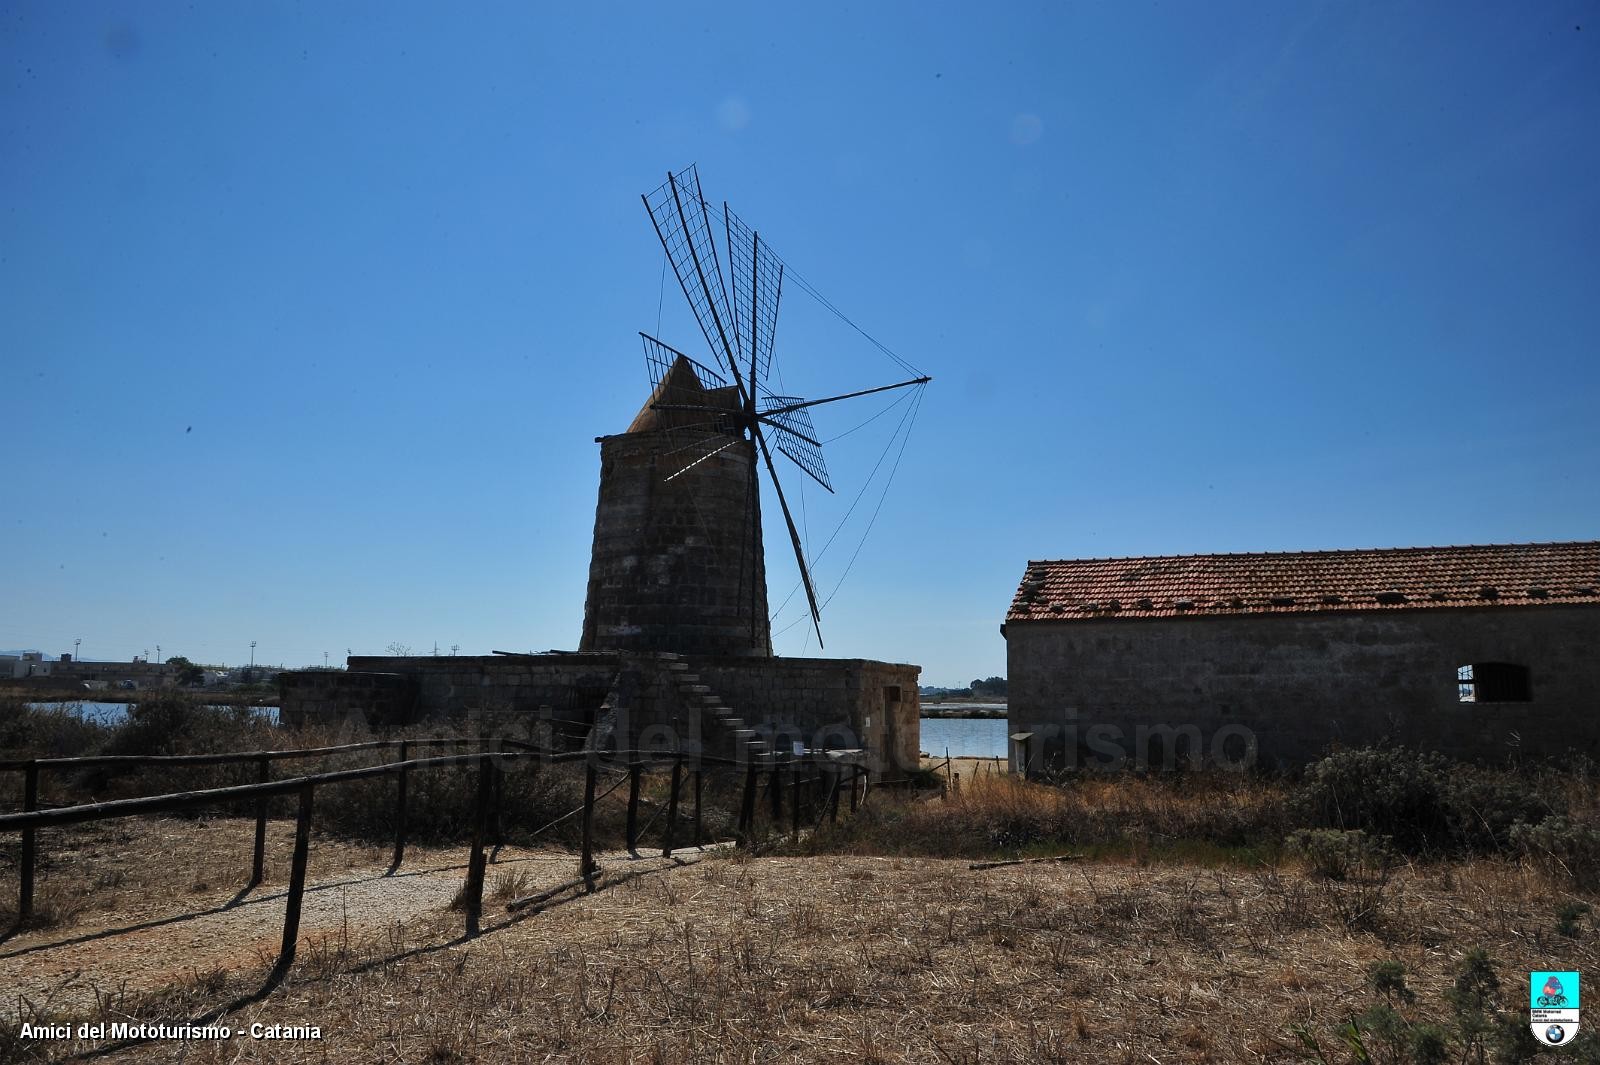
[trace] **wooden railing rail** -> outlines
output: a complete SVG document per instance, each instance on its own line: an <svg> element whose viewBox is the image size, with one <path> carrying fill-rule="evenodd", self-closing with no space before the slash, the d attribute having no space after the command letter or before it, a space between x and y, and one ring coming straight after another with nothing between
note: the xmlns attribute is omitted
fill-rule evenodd
<svg viewBox="0 0 1600 1065"><path fill-rule="evenodd" d="M396 834L391 874L403 863L407 828L407 781L412 772L474 765L476 769L464 903L467 935L480 932L489 836L499 848L501 791L493 768L498 764L586 763L583 804L534 831L534 838L575 816L582 815L582 840L577 879L508 904L508 910L518 910L580 885L592 890L601 871L594 858L594 811L599 801L628 782L627 843L631 852L663 813L667 819L661 855L669 858L678 844L680 812L687 772L692 803L693 845L702 845L703 772L727 767L744 773L738 835L741 846L753 844L757 778L764 769L771 774L772 825L782 826L782 776L788 777L792 831L800 833L802 804L809 806L817 828L825 816L837 820L840 793L847 777L852 813L866 797L868 776L862 765L832 761L817 755L767 755L757 761L666 751L551 751L521 741L494 739L494 749L417 758L408 757L412 748L473 743L469 738L426 738L378 741L287 751L232 752L214 755L132 756L38 759L0 763L0 767L24 772L23 811L0 815L0 832L20 832L18 928L33 915L38 830L136 816L177 812L215 805L254 801L255 823L250 889L263 881L267 811L270 798L297 795L296 829L280 953L267 982L274 987L293 965L309 860L309 844L316 788L383 776L396 776ZM256 783L42 809L38 808L39 770L100 765L253 763L257 765ZM270 780L271 761L354 751L399 749L400 761ZM669 798L642 829L638 825L642 774L650 770L670 772ZM600 768L620 770L618 778L602 792L596 785Z"/></svg>

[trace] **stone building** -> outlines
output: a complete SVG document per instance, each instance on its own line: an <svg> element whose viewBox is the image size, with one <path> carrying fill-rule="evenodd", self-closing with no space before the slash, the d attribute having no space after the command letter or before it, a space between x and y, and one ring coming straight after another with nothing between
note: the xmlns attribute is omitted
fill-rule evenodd
<svg viewBox="0 0 1600 1065"><path fill-rule="evenodd" d="M1292 766L1315 759L1330 748L1390 741L1478 760L1600 752L1600 542L1043 561L1030 562L1001 629L1007 640L1013 763L1035 768L1093 764L1168 764L1177 759Z"/></svg>
<svg viewBox="0 0 1600 1065"><path fill-rule="evenodd" d="M292 724L356 717L382 727L446 718L485 718L496 728L558 745L700 751L744 758L804 748L855 752L878 776L894 776L918 765L920 666L851 659L772 657L753 443L735 426L701 430L672 424L672 413L655 407L664 389L696 393L714 405L720 390L702 389L687 360L673 368L624 433L600 438L601 472L582 634L578 651L462 657L350 657L347 672L308 671L279 674L283 721ZM697 455L687 467L674 466L673 457L689 437Z"/></svg>

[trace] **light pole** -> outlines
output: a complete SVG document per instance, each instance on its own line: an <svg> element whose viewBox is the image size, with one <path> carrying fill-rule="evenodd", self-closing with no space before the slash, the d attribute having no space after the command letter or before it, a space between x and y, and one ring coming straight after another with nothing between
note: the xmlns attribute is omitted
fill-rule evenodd
<svg viewBox="0 0 1600 1065"><path fill-rule="evenodd" d="M81 638L75 638L74 643L74 661L78 661L81 657L80 652Z"/></svg>
<svg viewBox="0 0 1600 1065"><path fill-rule="evenodd" d="M327 669L328 667L329 652L324 651L324 668Z"/></svg>
<svg viewBox="0 0 1600 1065"><path fill-rule="evenodd" d="M459 646L459 644L451 644L452 657L456 656Z"/></svg>
<svg viewBox="0 0 1600 1065"><path fill-rule="evenodd" d="M253 640L250 643L251 651L250 668L253 669L254 665L254 653L257 645L257 641Z"/></svg>

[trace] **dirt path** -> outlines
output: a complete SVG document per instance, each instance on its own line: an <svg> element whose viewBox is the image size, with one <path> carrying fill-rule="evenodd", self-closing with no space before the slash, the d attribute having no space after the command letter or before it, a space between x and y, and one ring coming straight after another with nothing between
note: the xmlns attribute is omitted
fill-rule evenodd
<svg viewBox="0 0 1600 1065"><path fill-rule="evenodd" d="M90 893L87 908L62 925L15 936L0 942L0 987L7 990L0 1009L13 1018L28 1008L73 1011L93 1008L103 996L140 993L242 971L266 970L280 951L286 899L284 880L292 826L273 825L269 882L248 893L210 885L221 880L212 844L218 823L153 822L134 830L140 836L111 854L89 847L87 853L102 864L144 862L144 867L94 871L89 861L69 870L76 890L109 880L117 886ZM459 935L464 917L450 908L465 879L467 848L412 850L403 868L392 876L376 852L331 841L314 841L300 928L299 959L386 937L392 944ZM577 857L567 852L505 849L487 870L485 919L503 914L505 901L573 878ZM617 853L599 855L602 868L613 874L643 872L676 864L670 860ZM248 859L229 853L228 869L248 869ZM51 879L57 888L70 873L65 868ZM697 850L679 850L682 859L695 859Z"/></svg>

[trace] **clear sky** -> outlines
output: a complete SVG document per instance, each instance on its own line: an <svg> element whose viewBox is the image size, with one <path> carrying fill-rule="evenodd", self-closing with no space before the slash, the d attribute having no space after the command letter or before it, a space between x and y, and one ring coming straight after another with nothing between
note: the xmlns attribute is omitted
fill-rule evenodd
<svg viewBox="0 0 1600 1065"><path fill-rule="evenodd" d="M0 4L0 444L6 487L0 521L0 646L118 659L147 650L213 661L312 664L400 644L478 652L575 647L580 629L601 435L623 430L647 393L639 329L705 357L638 196L696 161L710 200L729 199L796 270L862 327L933 377L873 530L823 618L828 654L921 662L925 682L950 686L1005 671L999 624L1028 558L1579 539L1600 535L1600 11L1593 3L795 4L68 4ZM775 355L788 391L812 396L896 380L897 366L786 285ZM827 449L840 494L805 496L814 555L893 438L902 406ZM816 570L824 596L837 584L880 495L887 461ZM796 579L768 496L769 585L775 608ZM842 434L886 405L869 399L816 412L821 436ZM802 623L777 638L780 654L816 653Z"/></svg>

